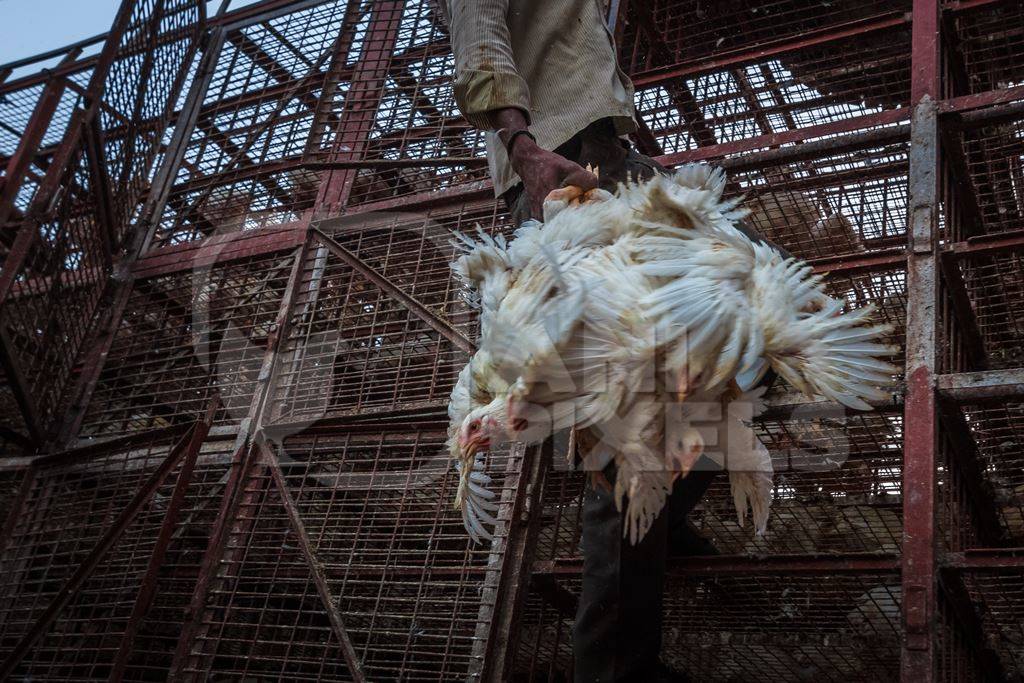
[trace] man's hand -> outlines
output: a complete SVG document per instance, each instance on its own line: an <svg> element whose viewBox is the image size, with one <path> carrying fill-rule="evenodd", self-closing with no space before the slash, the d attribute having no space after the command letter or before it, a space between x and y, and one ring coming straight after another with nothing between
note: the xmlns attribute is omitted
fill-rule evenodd
<svg viewBox="0 0 1024 683"><path fill-rule="evenodd" d="M518 135L511 145L510 164L523 181L529 202L531 216L542 220L544 199L551 191L567 185L575 185L585 191L598 187L598 177L579 165L553 152L544 150L526 135ZM529 122L525 111L510 107L489 111L488 116L493 129L512 131L527 128Z"/></svg>
<svg viewBox="0 0 1024 683"><path fill-rule="evenodd" d="M550 191L568 185L578 186L585 191L598 187L598 177L575 163L553 152L543 149L527 136L521 134L512 145L511 165L523 181L528 198L531 216L540 220L543 215L543 201Z"/></svg>

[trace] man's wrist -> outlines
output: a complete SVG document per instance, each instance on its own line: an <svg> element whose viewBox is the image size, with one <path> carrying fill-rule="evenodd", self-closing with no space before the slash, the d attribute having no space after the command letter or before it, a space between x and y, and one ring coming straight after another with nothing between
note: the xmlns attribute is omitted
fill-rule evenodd
<svg viewBox="0 0 1024 683"><path fill-rule="evenodd" d="M519 173L521 165L526 162L534 156L536 151L540 149L535 140L532 136L521 135L517 137L508 155L509 160L514 170Z"/></svg>

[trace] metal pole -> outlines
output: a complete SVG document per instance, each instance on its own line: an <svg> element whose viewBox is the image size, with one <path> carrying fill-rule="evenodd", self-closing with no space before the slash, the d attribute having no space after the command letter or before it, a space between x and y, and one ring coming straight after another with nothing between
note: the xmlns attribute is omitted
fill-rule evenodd
<svg viewBox="0 0 1024 683"><path fill-rule="evenodd" d="M914 0L913 7L912 58L912 106L909 187L908 254L907 260L906 391L904 422L902 584L903 636L900 679L905 683L930 683L935 678L937 593L936 586L936 456L938 445L937 402L934 388L938 333L939 269L937 250L940 168L937 100L941 95L939 47L941 6L938 0Z"/></svg>

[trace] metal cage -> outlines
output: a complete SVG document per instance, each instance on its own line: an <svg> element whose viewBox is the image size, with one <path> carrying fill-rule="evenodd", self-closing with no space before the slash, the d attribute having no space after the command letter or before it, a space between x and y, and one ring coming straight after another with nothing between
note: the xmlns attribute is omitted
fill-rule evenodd
<svg viewBox="0 0 1024 683"><path fill-rule="evenodd" d="M449 273L451 229L511 233L505 207L491 195L482 135L459 116L450 85L454 61L436 0L264 0L209 15L202 0L124 0L108 34L0 68L0 520L0 680L572 680L572 624L579 595L582 474L561 464L562 443L488 454L500 504L496 539L489 547L471 544L451 503L454 476L444 451L447 395L479 332L471 307ZM833 295L890 323L902 380L892 397L867 414L804 400L782 383L756 426L777 470L769 535L759 540L735 521L726 484L715 483L692 519L723 554L672 562L666 589L663 659L700 681L1024 681L1024 8L1015 0L612 0L607 8L621 63L636 84L637 148L668 166L707 160L728 170L732 196L743 195L755 227L824 274Z"/></svg>

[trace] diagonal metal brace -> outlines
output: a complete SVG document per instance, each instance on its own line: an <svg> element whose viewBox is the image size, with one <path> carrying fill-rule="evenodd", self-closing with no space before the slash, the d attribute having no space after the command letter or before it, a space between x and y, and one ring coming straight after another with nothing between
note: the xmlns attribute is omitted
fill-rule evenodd
<svg viewBox="0 0 1024 683"><path fill-rule="evenodd" d="M476 346L455 329L445 320L400 288L389 279L367 264L357 256L320 230L315 227L311 229L317 239L333 254L411 311L429 326L466 353L471 354L476 353Z"/></svg>
<svg viewBox="0 0 1024 683"><path fill-rule="evenodd" d="M69 580L60 589L40 616L12 650L6 661L0 667L0 680L6 680L31 649L47 632L59 615L121 537L156 491L164 482L178 463L185 455L198 432L204 437L209 425L200 421L171 448L167 456L136 493L103 535Z"/></svg>
<svg viewBox="0 0 1024 683"><path fill-rule="evenodd" d="M299 544L330 622L332 630L340 644L342 653L353 679L357 683L365 683L366 679L359 659L344 624L340 611L335 603L320 561L316 556L294 499L285 481L276 455L265 444L261 444L261 448L293 530L298 538Z"/></svg>

